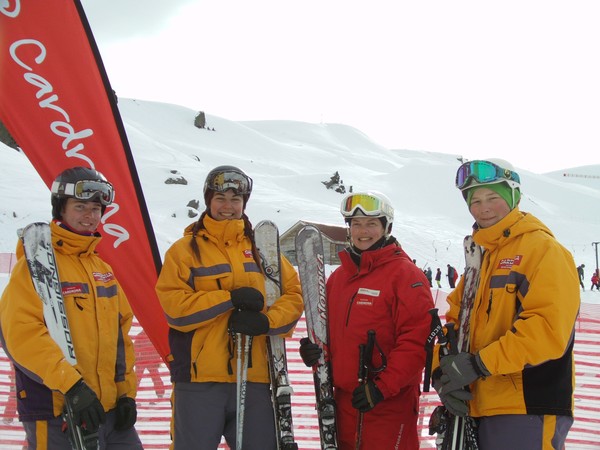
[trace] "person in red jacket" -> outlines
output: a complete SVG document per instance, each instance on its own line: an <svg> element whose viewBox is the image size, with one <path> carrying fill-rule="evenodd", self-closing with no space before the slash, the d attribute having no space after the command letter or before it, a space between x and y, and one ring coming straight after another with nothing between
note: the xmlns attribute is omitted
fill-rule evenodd
<svg viewBox="0 0 600 450"><path fill-rule="evenodd" d="M434 306L429 284L423 272L416 266L391 234L394 211L389 200L382 193L371 192L349 194L342 201L341 212L348 226L349 246L340 253L341 266L334 271L327 282L329 348L332 367L339 450L355 449L357 437L362 440L364 449L419 449L417 426L421 377L425 362L424 344L430 329L430 316L427 312ZM373 348L372 359L364 361L371 369L365 383L358 382L359 346L369 344L369 334ZM322 350L304 337L301 341L300 353L305 364L310 367L315 364ZM362 418L361 436L357 435L359 418Z"/></svg>
<svg viewBox="0 0 600 450"><path fill-rule="evenodd" d="M599 272L600 271L596 270L591 278L592 286L591 284L591 292L595 286L597 290L600 291L600 279Z"/></svg>

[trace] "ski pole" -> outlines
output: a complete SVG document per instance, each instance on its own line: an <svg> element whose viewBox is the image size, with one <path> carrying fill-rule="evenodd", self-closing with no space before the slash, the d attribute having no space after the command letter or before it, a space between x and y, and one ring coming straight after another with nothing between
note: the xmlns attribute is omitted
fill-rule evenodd
<svg viewBox="0 0 600 450"><path fill-rule="evenodd" d="M359 344L359 359L358 380L360 386L368 383L369 372L375 374L384 370L387 366L387 359L381 348L376 341L376 332L372 329L367 331L367 344ZM357 421L356 436L355 443L356 441L355 449L360 450L361 447L364 413L359 411ZM381 365L375 368L372 363L373 350L376 346L381 358Z"/></svg>
<svg viewBox="0 0 600 450"><path fill-rule="evenodd" d="M429 334L425 344L426 356L426 360L423 384L423 391L429 393L433 360L433 351L436 338L441 349L448 343L442 327L437 308L433 308L428 311L431 316L430 334Z"/></svg>
<svg viewBox="0 0 600 450"><path fill-rule="evenodd" d="M365 384L368 374L368 369L366 364L365 353L366 353L365 344L359 344L358 348L359 350L358 380L359 384ZM363 413L359 410L358 415L356 433L356 440L355 449L359 450L361 446L362 433L363 419Z"/></svg>
<svg viewBox="0 0 600 450"><path fill-rule="evenodd" d="M242 374L242 333L235 333L235 340L237 356L236 367L236 414L237 412L236 421L236 449L241 450L242 442L242 429L243 421L241 409Z"/></svg>
<svg viewBox="0 0 600 450"><path fill-rule="evenodd" d="M464 434L464 417L456 416L453 422L451 449L458 449L462 448L462 443L464 440L463 432ZM454 323L449 323L445 324L447 344L444 356L451 354L451 355L455 355L459 353L458 348L458 339L456 331L454 327Z"/></svg>
<svg viewBox="0 0 600 450"><path fill-rule="evenodd" d="M237 358L236 377L237 399L236 446L236 450L242 450L243 432L245 407L247 380L247 375L252 337L243 335L240 333L236 333L235 337L237 342ZM242 342L243 344L243 353L242 350Z"/></svg>

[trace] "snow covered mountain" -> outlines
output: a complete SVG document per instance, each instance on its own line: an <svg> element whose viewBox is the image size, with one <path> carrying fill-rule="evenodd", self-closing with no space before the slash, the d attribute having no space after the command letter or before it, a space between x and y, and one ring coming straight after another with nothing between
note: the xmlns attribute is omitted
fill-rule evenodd
<svg viewBox="0 0 600 450"><path fill-rule="evenodd" d="M253 178L255 187L247 212L253 224L265 218L276 221L282 233L300 219L343 225L339 211L341 194L324 186L337 171L345 188L356 191L374 189L388 194L395 208L394 234L419 266L444 266L448 263L462 268L461 243L463 236L469 232L472 220L460 195L454 186L454 176L462 156L421 151L393 150L382 147L355 128L338 124L314 124L286 121L236 122L207 114L207 129L195 128L194 121L197 111L175 105L119 98L119 106L133 152L161 252L180 236L184 227L193 220L188 214L190 200L198 200L203 209L202 188L206 173L216 165L229 164L241 167ZM584 263L590 269L596 266L593 242L600 241L600 177L600 164L539 175L516 167L522 179L522 210L535 214L550 227L561 242L573 253L577 264ZM49 192L24 155L0 144L3 175L0 181L0 252L12 252L16 243L16 229L36 220L48 220L50 216ZM184 177L188 184L164 184L169 177ZM570 174L587 174L588 177L564 177L563 172ZM482 149L481 158L503 156L488 154Z"/></svg>

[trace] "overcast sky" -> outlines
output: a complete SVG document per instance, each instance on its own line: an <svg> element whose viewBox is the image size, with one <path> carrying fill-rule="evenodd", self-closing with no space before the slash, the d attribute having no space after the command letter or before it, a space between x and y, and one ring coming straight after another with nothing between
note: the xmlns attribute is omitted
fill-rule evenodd
<svg viewBox="0 0 600 450"><path fill-rule="evenodd" d="M349 124L386 147L460 154L468 158L501 157L522 168L538 173L600 162L600 1L547 1L401 1L307 0L300 2L281 0L169 0L82 0L112 84L119 96L178 104L232 120L264 120L277 119Z"/></svg>

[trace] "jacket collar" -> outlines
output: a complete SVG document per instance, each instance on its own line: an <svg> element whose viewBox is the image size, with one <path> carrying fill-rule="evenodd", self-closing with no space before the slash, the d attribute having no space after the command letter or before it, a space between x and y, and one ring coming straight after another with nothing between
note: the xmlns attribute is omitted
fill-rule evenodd
<svg viewBox="0 0 600 450"><path fill-rule="evenodd" d="M203 221L204 229L199 230L198 235L213 241L225 243L233 241L241 242L244 238L244 230L245 224L243 219L227 220L218 221L205 214ZM186 227L184 235L191 235L195 222Z"/></svg>
<svg viewBox="0 0 600 450"><path fill-rule="evenodd" d="M486 228L479 228L475 225L474 227L473 236L476 243L488 250L492 250L502 245L509 240L526 233L537 230L545 232L551 236L553 236L552 232L538 219L534 216L526 212L522 212L517 208L515 208L496 224Z"/></svg>
<svg viewBox="0 0 600 450"><path fill-rule="evenodd" d="M52 240L54 248L62 254L70 255L85 256L95 253L95 249L101 239L100 233L90 236L78 234L60 226L59 224L54 221L50 223L52 235Z"/></svg>

